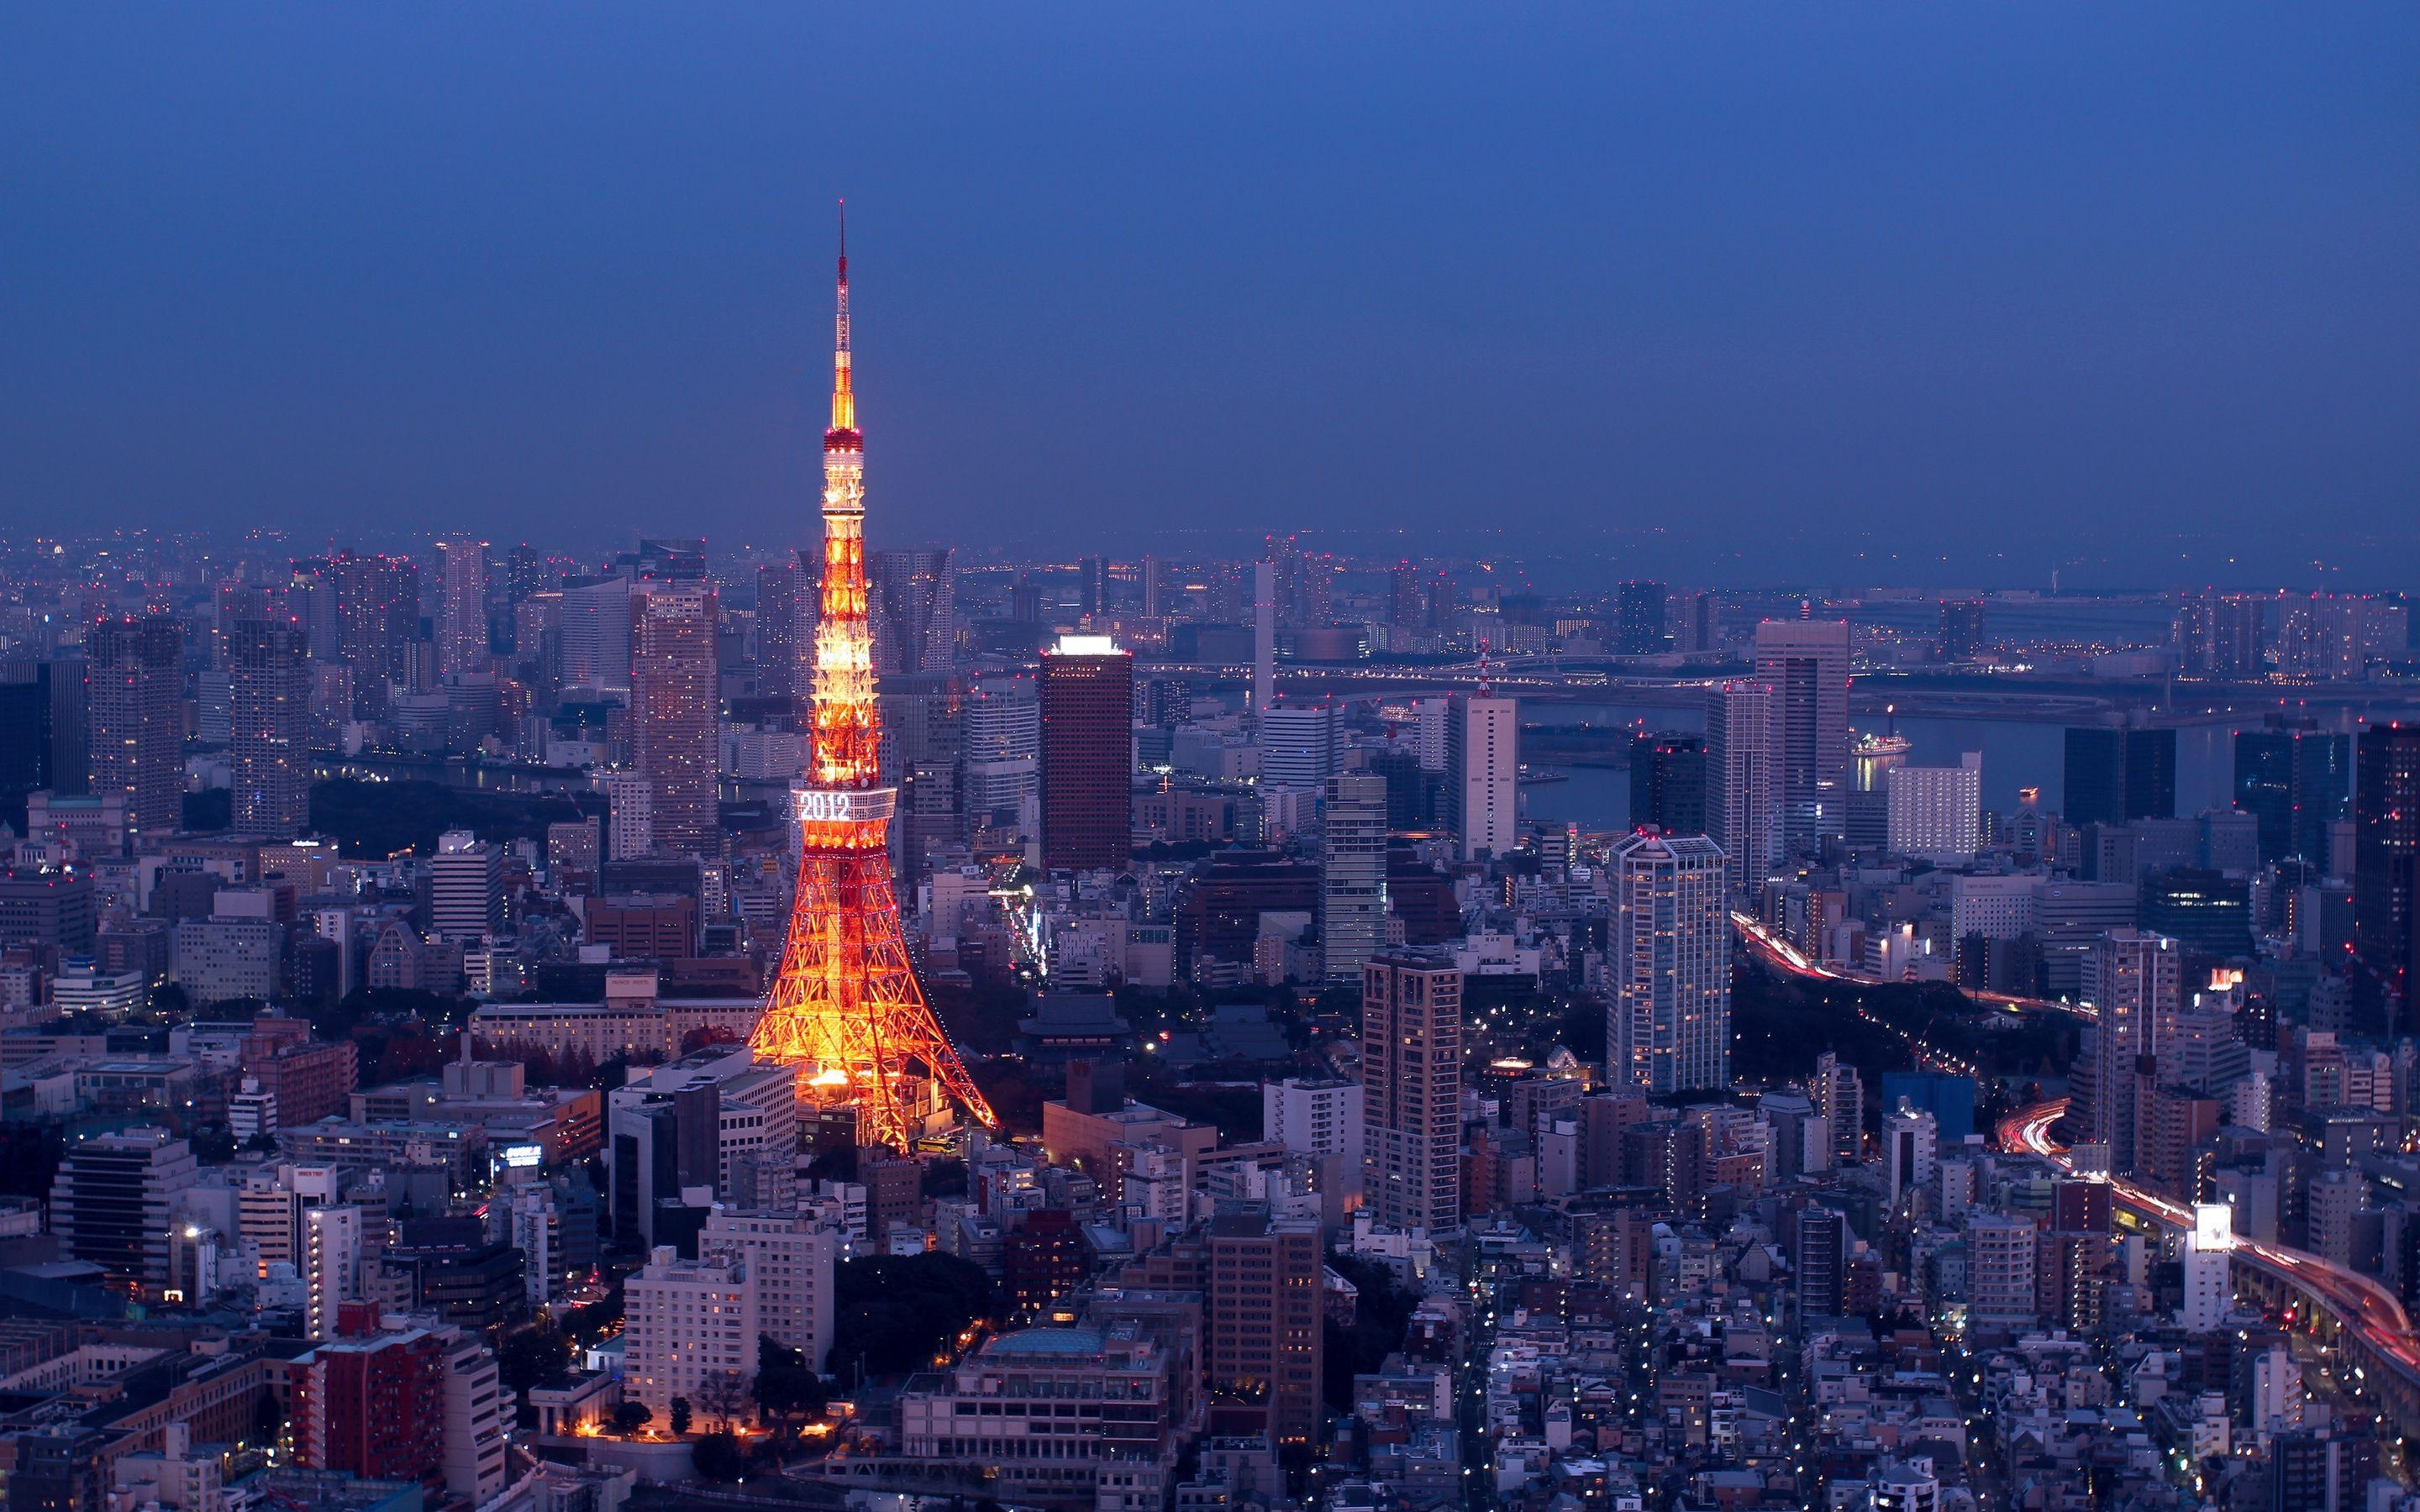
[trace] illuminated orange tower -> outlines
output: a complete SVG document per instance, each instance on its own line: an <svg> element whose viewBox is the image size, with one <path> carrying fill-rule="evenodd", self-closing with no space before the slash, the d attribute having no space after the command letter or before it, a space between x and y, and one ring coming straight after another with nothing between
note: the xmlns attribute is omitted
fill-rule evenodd
<svg viewBox="0 0 2420 1512"><path fill-rule="evenodd" d="M810 773L793 791L802 841L796 894L783 961L750 1043L761 1057L801 1066L801 1095L821 1103L855 1106L859 1143L907 1149L912 1136L911 1098L921 1073L984 1124L996 1122L921 991L907 950L891 874L887 833L895 810L896 789L878 785L878 728L863 559L863 453L854 405L844 209L839 264L834 390L824 446L824 561L814 656L813 756Z"/></svg>

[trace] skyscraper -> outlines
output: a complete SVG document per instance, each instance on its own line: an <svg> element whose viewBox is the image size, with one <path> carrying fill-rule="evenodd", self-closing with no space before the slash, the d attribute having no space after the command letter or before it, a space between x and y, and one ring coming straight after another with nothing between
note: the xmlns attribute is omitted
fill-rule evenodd
<svg viewBox="0 0 2420 1512"><path fill-rule="evenodd" d="M2350 814L2353 744L2349 734L2318 731L2314 722L2289 723L2273 715L2262 729L2239 731L2235 736L2235 807L2256 816L2260 859L2265 862L2294 856L2326 866L2329 825Z"/></svg>
<svg viewBox="0 0 2420 1512"><path fill-rule="evenodd" d="M1677 837L1638 832L1616 843L1610 860L1614 912L1607 954L1612 991L1608 1028L1608 1083L1655 1093L1728 1088L1730 1013L1730 942L1725 856L1717 844L1702 836Z"/></svg>
<svg viewBox="0 0 2420 1512"><path fill-rule="evenodd" d="M1773 720L1782 801L1782 840L1787 850L1811 850L1822 837L1842 832L1849 765L1847 702L1850 681L1851 636L1846 621L1766 621L1756 631L1756 677L1774 690Z"/></svg>
<svg viewBox="0 0 2420 1512"><path fill-rule="evenodd" d="M876 670L878 675L948 671L953 664L955 630L953 578L948 548L874 552L868 557L869 609Z"/></svg>
<svg viewBox="0 0 2420 1512"><path fill-rule="evenodd" d="M420 618L419 568L408 558L343 553L333 561L337 594L336 633L338 657L355 668L354 687L357 716L367 719L383 716L390 685L409 682L408 643L416 638Z"/></svg>
<svg viewBox="0 0 2420 1512"><path fill-rule="evenodd" d="M631 670L633 765L652 787L653 833L658 849L675 854L706 856L719 852L718 748L717 597L712 589L690 582L650 582L640 584Z"/></svg>
<svg viewBox="0 0 2420 1512"><path fill-rule="evenodd" d="M2139 1096L2141 1062L2154 1052L2167 1023L2180 1006L2182 953L2176 939L2132 928L2110 930L2101 936L2086 965L2084 996L2099 1010L2090 1063L2090 1131L2093 1138L2109 1146L2112 1169L2122 1176L2135 1173L2140 1163L2142 1119L2147 1111Z"/></svg>
<svg viewBox="0 0 2420 1512"><path fill-rule="evenodd" d="M1281 703L1263 713L1259 734L1262 756L1260 781L1264 788L1320 789L1338 767L1338 711L1333 704L1323 702L1304 704Z"/></svg>
<svg viewBox="0 0 2420 1512"><path fill-rule="evenodd" d="M305 630L274 591L263 591L257 600L245 602L225 628L230 702L232 824L238 831L287 839L308 826L310 772L308 744L311 684Z"/></svg>
<svg viewBox="0 0 2420 1512"><path fill-rule="evenodd" d="M1708 794L1708 754L1706 739L1697 734L1667 733L1633 736L1630 747L1630 820L1634 828L1652 828L1670 834L1710 834Z"/></svg>
<svg viewBox="0 0 2420 1512"><path fill-rule="evenodd" d="M970 689L963 704L965 760L962 798L970 830L1038 828L1040 717L1034 682L1027 677L984 679Z"/></svg>
<svg viewBox="0 0 2420 1512"><path fill-rule="evenodd" d="M2071 825L2121 824L2143 818L2175 817L2177 732L2173 729L2123 729L2116 727L2071 727L2065 731L2063 818Z"/></svg>
<svg viewBox="0 0 2420 1512"><path fill-rule="evenodd" d="M430 859L430 926L442 939L474 944L503 932L503 850L497 843L478 841L472 831L448 831L441 836L437 855Z"/></svg>
<svg viewBox="0 0 2420 1512"><path fill-rule="evenodd" d="M1447 718L1447 781L1448 819L1464 858L1510 855L1516 843L1518 821L1518 728L1516 699L1455 695Z"/></svg>
<svg viewBox="0 0 2420 1512"><path fill-rule="evenodd" d="M566 582L562 594L560 612L560 671L563 684L600 689L628 689L631 686L635 605L633 581L628 577L612 575Z"/></svg>
<svg viewBox="0 0 2420 1512"><path fill-rule="evenodd" d="M488 580L488 543L468 537L453 537L435 543L439 560L439 599L436 633L441 675L484 672L490 669L489 643L487 610Z"/></svg>
<svg viewBox="0 0 2420 1512"><path fill-rule="evenodd" d="M2365 727L2359 735L2354 793L2355 863L2353 901L2355 951L2364 977L2380 996L2391 998L2406 1011L2397 1027L2410 1026L2410 993L2420 933L2415 931L2415 897L2420 895L2420 726L2394 722Z"/></svg>
<svg viewBox="0 0 2420 1512"><path fill-rule="evenodd" d="M1130 857L1132 843L1131 779L1132 759L1133 657L1106 636L1066 635L1042 656L1038 685L1043 861L1046 869L1078 871L1124 866Z"/></svg>
<svg viewBox="0 0 2420 1512"><path fill-rule="evenodd" d="M1320 921L1326 980L1332 984L1350 984L1361 979L1363 966L1386 943L1388 803L1387 783L1383 775L1352 771L1328 778L1323 825L1323 862Z"/></svg>
<svg viewBox="0 0 2420 1512"><path fill-rule="evenodd" d="M1723 848L1731 889L1744 897L1760 887L1781 851L1781 778L1776 745L1774 700L1770 687L1758 681L1732 681L1710 690L1706 710L1707 748L1706 833Z"/></svg>
<svg viewBox="0 0 2420 1512"><path fill-rule="evenodd" d="M1950 662L1971 662L1979 655L1986 642L1986 620L1985 606L1982 600L1943 600L1939 606L1941 647L1944 660Z"/></svg>
<svg viewBox="0 0 2420 1512"><path fill-rule="evenodd" d="M812 565L794 559L760 564L757 570L757 687L761 696L804 702L811 693L814 630L817 617L817 586Z"/></svg>
<svg viewBox="0 0 2420 1512"><path fill-rule="evenodd" d="M1616 652L1627 656L1656 655L1666 649L1666 624L1668 594L1666 583L1655 581L1625 581L1617 589L1617 621Z"/></svg>
<svg viewBox="0 0 2420 1512"><path fill-rule="evenodd" d="M1461 1222L1459 1164L1462 973L1448 961L1382 955L1366 962L1363 974L1362 1041L1364 1197L1376 1223L1434 1233L1458 1227Z"/></svg>
<svg viewBox="0 0 2420 1512"><path fill-rule="evenodd" d="M130 827L136 837L167 835L179 827L183 779L181 751L182 625L174 614L163 613L101 619L86 632L89 669L87 755L92 794L125 795Z"/></svg>

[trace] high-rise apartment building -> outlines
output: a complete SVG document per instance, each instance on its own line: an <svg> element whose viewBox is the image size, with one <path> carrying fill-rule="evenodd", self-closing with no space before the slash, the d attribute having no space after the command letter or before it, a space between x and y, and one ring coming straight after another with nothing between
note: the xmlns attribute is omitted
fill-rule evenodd
<svg viewBox="0 0 2420 1512"><path fill-rule="evenodd" d="M343 1308L326 1341L291 1362L287 1368L295 1463L304 1469L339 1472L363 1480L419 1481L436 1479L443 1465L447 1344L438 1332L424 1329L380 1332L377 1305L356 1302Z"/></svg>
<svg viewBox="0 0 2420 1512"><path fill-rule="evenodd" d="M1730 925L1726 904L1726 861L1720 847L1703 836L1668 836L1642 831L1616 843L1609 863L1614 909L1606 955L1612 991L1608 1026L1608 1083L1659 1093L1728 1088L1730 1026Z"/></svg>
<svg viewBox="0 0 2420 1512"><path fill-rule="evenodd" d="M2088 1088L2091 1136L2109 1147L2111 1168L2121 1175L2134 1174L2141 1163L2143 1120L2149 1110L2142 1106L2142 1065L2152 1054L2181 1001L2182 951L2177 940L2152 933L2129 928L2107 931L2098 942L2086 968L2083 997L2098 1010Z"/></svg>
<svg viewBox="0 0 2420 1512"><path fill-rule="evenodd" d="M1363 1090L1361 1083L1340 1079L1287 1078L1263 1084L1263 1138L1296 1152L1317 1156L1345 1155L1357 1166L1364 1153Z"/></svg>
<svg viewBox="0 0 2420 1512"><path fill-rule="evenodd" d="M1896 766L1885 777L1888 848L1895 854L1947 864L1970 860L1982 846L1981 815L1981 752L1967 752L1958 767Z"/></svg>
<svg viewBox="0 0 2420 1512"><path fill-rule="evenodd" d="M2065 733L2063 818L2071 825L2129 823L2136 819L2175 817L2177 732L2173 729L2126 729L2115 727L2069 728Z"/></svg>
<svg viewBox="0 0 2420 1512"><path fill-rule="evenodd" d="M868 614L873 639L875 671L880 675L948 671L954 663L955 634L954 580L948 548L869 552L866 566L869 594Z"/></svg>
<svg viewBox="0 0 2420 1512"><path fill-rule="evenodd" d="M1743 897L1759 888L1781 852L1782 827L1781 765L1776 746L1775 701L1769 685L1752 681L1732 681L1710 690L1706 707L1706 833L1724 848L1730 887Z"/></svg>
<svg viewBox="0 0 2420 1512"><path fill-rule="evenodd" d="M2397 1030L2410 1028L2411 988L2420 954L2420 926L2414 925L2420 899L2420 725L2392 722L2366 726L2359 734L2353 807L2354 833L2353 917L2355 953L2364 976L2379 995L2402 1006Z"/></svg>
<svg viewBox="0 0 2420 1512"><path fill-rule="evenodd" d="M1364 1198L1375 1223L1436 1233L1461 1225L1459 1154L1463 974L1450 963L1413 956L1381 955L1366 963L1363 975L1362 1038Z"/></svg>
<svg viewBox="0 0 2420 1512"><path fill-rule="evenodd" d="M839 1232L815 1215L797 1212L718 1207L707 1216L698 1242L701 1254L730 1253L744 1259L756 1292L758 1321L764 1335L802 1352L811 1368L822 1369L832 1340L835 1273L841 1243Z"/></svg>
<svg viewBox="0 0 2420 1512"><path fill-rule="evenodd" d="M336 639L338 657L354 667L355 714L362 718L380 717L385 713L389 686L409 683L409 644L417 638L420 620L420 577L418 565L407 558L343 553L330 563L336 580Z"/></svg>
<svg viewBox="0 0 2420 1512"><path fill-rule="evenodd" d="M440 671L442 675L480 673L490 671L489 640L487 610L489 566L487 543L464 536L437 541L439 595L436 632Z"/></svg>
<svg viewBox="0 0 2420 1512"><path fill-rule="evenodd" d="M1454 696L1447 718L1446 773L1449 822L1464 859L1508 855L1514 849L1518 831L1518 715L1514 698Z"/></svg>
<svg viewBox="0 0 2420 1512"><path fill-rule="evenodd" d="M1077 871L1122 867L1131 856L1133 657L1106 636L1066 635L1042 656L1037 689L1040 724L1039 788L1041 804L1043 861L1046 869Z"/></svg>
<svg viewBox="0 0 2420 1512"><path fill-rule="evenodd" d="M259 602L246 604L224 628L230 702L231 824L239 832L288 839L308 827L311 772L308 747L311 676L305 629L278 595L265 594Z"/></svg>
<svg viewBox="0 0 2420 1512"><path fill-rule="evenodd" d="M1766 621L1756 628L1756 678L1773 689L1773 725L1782 798L1782 838L1788 850L1812 849L1821 837L1842 833L1849 772L1847 705L1850 680L1851 635L1846 621Z"/></svg>
<svg viewBox="0 0 2420 1512"><path fill-rule="evenodd" d="M1385 946L1387 938L1388 801L1386 778L1370 772L1339 773L1327 779L1323 828L1323 862L1320 921L1326 981L1347 986L1361 980L1363 965Z"/></svg>
<svg viewBox="0 0 2420 1512"><path fill-rule="evenodd" d="M717 664L718 597L710 588L688 581L643 582L633 606L636 622L631 662L633 766L652 788L654 841L658 849L671 854L704 856L719 851L718 770L719 686Z"/></svg>
<svg viewBox="0 0 2420 1512"><path fill-rule="evenodd" d="M440 837L438 852L430 860L430 926L442 939L461 943L476 943L503 933L503 849L492 842L480 842L471 831L448 831Z"/></svg>
<svg viewBox="0 0 2420 1512"><path fill-rule="evenodd" d="M88 628L86 641L89 673L87 757L93 795L123 795L131 831L135 839L168 835L179 828L182 790L182 625L172 613L103 618Z"/></svg>
<svg viewBox="0 0 2420 1512"><path fill-rule="evenodd" d="M1834 1164L1861 1165L1863 1158L1864 1093L1861 1076L1854 1065L1842 1063L1835 1052L1825 1051L1818 1056L1815 1074L1809 1083L1808 1095L1814 1113L1825 1120L1832 1134Z"/></svg>
<svg viewBox="0 0 2420 1512"><path fill-rule="evenodd" d="M758 693L764 697L793 700L802 703L811 697L814 633L819 618L819 563L794 559L759 564L756 576L756 662Z"/></svg>
<svg viewBox="0 0 2420 1512"><path fill-rule="evenodd" d="M724 1248L687 1260L671 1244L655 1247L643 1270L626 1282L627 1355L624 1375L626 1397L647 1405L659 1422L668 1419L675 1396L698 1404L710 1379L746 1380L755 1372L763 1321L759 1291L752 1266L746 1257Z"/></svg>
<svg viewBox="0 0 2420 1512"><path fill-rule="evenodd" d="M363 1300L365 1234L362 1209L351 1205L325 1204L302 1209L297 1266L306 1288L306 1329L311 1337L326 1339L337 1335L342 1304Z"/></svg>
<svg viewBox="0 0 2420 1512"><path fill-rule="evenodd" d="M115 1287L154 1294L169 1281L169 1212L179 1193L194 1184L197 1165L188 1142L162 1129L146 1127L71 1141L63 1156L50 1196L50 1223L65 1257L101 1265Z"/></svg>

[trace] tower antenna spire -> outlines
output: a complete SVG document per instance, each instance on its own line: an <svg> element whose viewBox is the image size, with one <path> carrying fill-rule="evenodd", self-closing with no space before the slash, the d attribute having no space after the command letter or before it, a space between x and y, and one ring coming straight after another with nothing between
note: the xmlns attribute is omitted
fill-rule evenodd
<svg viewBox="0 0 2420 1512"><path fill-rule="evenodd" d="M856 424L851 367L851 325L845 233L845 201L839 201L839 249L836 287L835 367L830 425L827 433L827 450L845 433L851 445L856 444Z"/></svg>

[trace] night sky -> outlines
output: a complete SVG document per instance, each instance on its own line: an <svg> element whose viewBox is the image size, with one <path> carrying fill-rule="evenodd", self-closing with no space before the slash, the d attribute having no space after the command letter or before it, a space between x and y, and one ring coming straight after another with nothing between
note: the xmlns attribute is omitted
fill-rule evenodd
<svg viewBox="0 0 2420 1512"><path fill-rule="evenodd" d="M2384 5L1695 4L1663 6L149 6L20 5L0 9L0 530L266 526L353 542L437 528L589 549L638 533L706 533L718 548L810 540L829 359L832 200L848 197L875 538L1046 552L1231 550L1263 528L1303 528L1338 549L1506 555L1695 581L2047 584L2312 583L2420 588L2420 7Z"/></svg>

